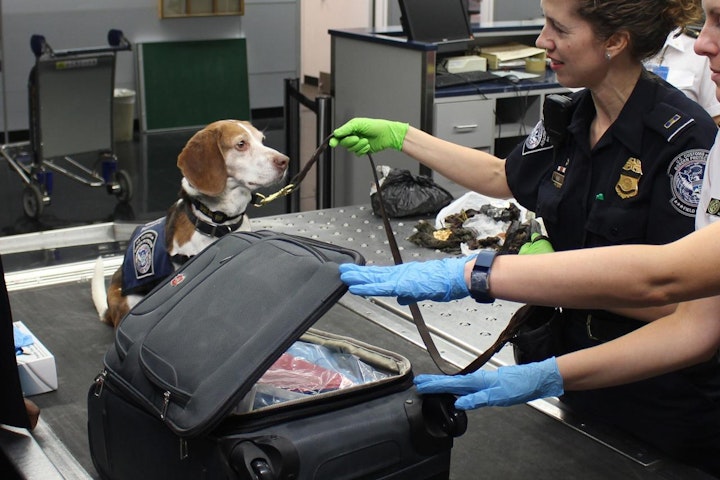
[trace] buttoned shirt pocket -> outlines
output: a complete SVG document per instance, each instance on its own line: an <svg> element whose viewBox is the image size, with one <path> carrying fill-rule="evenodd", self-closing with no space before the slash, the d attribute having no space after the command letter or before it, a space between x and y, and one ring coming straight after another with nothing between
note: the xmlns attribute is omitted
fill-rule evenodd
<svg viewBox="0 0 720 480"><path fill-rule="evenodd" d="M551 181L544 180L539 186L536 213L538 217L542 217L546 222L555 223L558 221L559 215L559 205L562 198L562 189L555 187Z"/></svg>
<svg viewBox="0 0 720 480"><path fill-rule="evenodd" d="M648 213L647 206L637 205L614 205L602 204L602 201L597 201L590 212L586 224L587 236L585 246L589 247L633 243L647 243L647 229Z"/></svg>

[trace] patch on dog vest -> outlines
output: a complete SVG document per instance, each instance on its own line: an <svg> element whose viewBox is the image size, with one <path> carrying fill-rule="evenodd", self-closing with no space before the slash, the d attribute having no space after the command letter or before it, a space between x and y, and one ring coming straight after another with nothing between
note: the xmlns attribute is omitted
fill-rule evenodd
<svg viewBox="0 0 720 480"><path fill-rule="evenodd" d="M124 296L133 293L143 293L148 291L171 274L174 270L170 257L165 247L165 217L136 228L132 235L126 251L123 266L123 283L122 290Z"/></svg>

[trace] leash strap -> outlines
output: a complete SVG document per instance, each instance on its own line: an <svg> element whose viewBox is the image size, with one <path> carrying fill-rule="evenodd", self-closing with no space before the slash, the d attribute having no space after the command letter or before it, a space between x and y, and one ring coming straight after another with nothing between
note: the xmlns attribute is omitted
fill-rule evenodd
<svg viewBox="0 0 720 480"><path fill-rule="evenodd" d="M293 193L305 177L314 164L316 163L320 156L329 145L329 141L334 136L331 134L325 138L321 145L317 148L312 156L298 174L295 175L288 183L288 184L278 191L270 195L266 196L256 192L253 196L254 198L253 205L257 207L263 206L279 198Z"/></svg>
<svg viewBox="0 0 720 480"><path fill-rule="evenodd" d="M514 317L492 345L478 357L465 367L458 371L456 367L441 356L426 324L417 303L408 304L415 325L422 340L431 358L439 370L448 375L469 374L480 368L510 340L514 337L522 322ZM329 146L329 142L333 135L331 133L316 150L303 169L281 190L267 197L256 194L261 199L254 206L262 206L280 197L292 193L307 174L310 169L317 161L323 151ZM384 206L380 184L375 163L372 156L367 154L370 163L377 192L383 224L395 264L398 265L403 263L399 248Z"/></svg>
<svg viewBox="0 0 720 480"><path fill-rule="evenodd" d="M436 366L445 374L450 374L456 368L441 356L431 336L417 303L412 303L407 306L409 306L413 320L427 350ZM375 163L371 155L367 154L369 159L377 192L381 215L383 223L395 264L398 265L403 263L403 261L391 226L385 209Z"/></svg>
<svg viewBox="0 0 720 480"><path fill-rule="evenodd" d="M478 357L466 366L458 371L456 367L442 357L437 348L431 336L417 303L411 303L409 307L413 320L427 350L436 366L444 373L448 375L462 375L474 372L483 366L509 341L513 338L526 318L526 316L514 315L506 327L500 334L494 343ZM403 263L397 243L385 209L376 167L372 156L368 154L369 161L372 169L378 197L382 219L395 264L398 265Z"/></svg>

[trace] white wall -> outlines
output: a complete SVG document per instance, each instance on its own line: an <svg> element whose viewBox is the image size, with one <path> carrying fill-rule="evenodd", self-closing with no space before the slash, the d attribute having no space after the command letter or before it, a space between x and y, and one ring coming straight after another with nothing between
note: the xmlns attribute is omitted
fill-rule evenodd
<svg viewBox="0 0 720 480"><path fill-rule="evenodd" d="M2 63L8 131L26 130L28 126L28 103L27 80L36 59L30 48L30 35L39 34L44 35L48 43L54 50L107 46L106 34L111 28L121 29L132 44L152 41L217 39L246 37L248 42L248 67L250 75L250 104L252 109L283 106L283 78L299 76L299 0L245 0L245 16L159 19L157 0L2 0L0 7L4 59ZM116 87L136 89L135 52L121 52L117 54Z"/></svg>
<svg viewBox="0 0 720 480"><path fill-rule="evenodd" d="M521 20L530 20L542 18L542 11L540 7L540 0L494 0L492 18L496 21ZM491 0L484 0L484 3Z"/></svg>
<svg viewBox="0 0 720 480"><path fill-rule="evenodd" d="M331 43L328 30L361 27L367 27L372 25L372 0L303 0L301 10L301 63L302 75L318 78L321 71L330 72L330 61L331 57L330 48Z"/></svg>

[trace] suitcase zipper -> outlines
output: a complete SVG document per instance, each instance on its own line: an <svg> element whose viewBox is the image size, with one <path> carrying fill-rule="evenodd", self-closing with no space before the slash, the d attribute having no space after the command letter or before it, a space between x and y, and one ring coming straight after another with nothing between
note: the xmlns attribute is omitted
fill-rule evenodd
<svg viewBox="0 0 720 480"><path fill-rule="evenodd" d="M173 395L171 391L167 390L163 390L162 398L162 404L159 409L156 403L155 405L143 395L133 388L132 384L125 382L123 378L119 375L112 373L106 368L95 378L95 395L99 396L106 382L110 388L116 382L121 391L128 395L141 405L145 405L149 412L155 412L163 422L166 418L171 398L177 403L178 399L182 399L184 397L176 393Z"/></svg>
<svg viewBox="0 0 720 480"><path fill-rule="evenodd" d="M105 368L96 377L94 380L94 389L93 393L95 397L100 397L103 391L108 372ZM187 441L183 438L179 438L179 456L180 460L186 460L189 455ZM163 406L160 418L164 420L170 400L171 392L165 391L163 395Z"/></svg>
<svg viewBox="0 0 720 480"><path fill-rule="evenodd" d="M107 375L107 370L103 369L96 377L94 381L95 386L94 387L94 396L99 398L102 393Z"/></svg>
<svg viewBox="0 0 720 480"><path fill-rule="evenodd" d="M160 418L161 420L165 420L170 401L171 393L170 391L165 391L163 394L163 402L162 409L160 414Z"/></svg>

